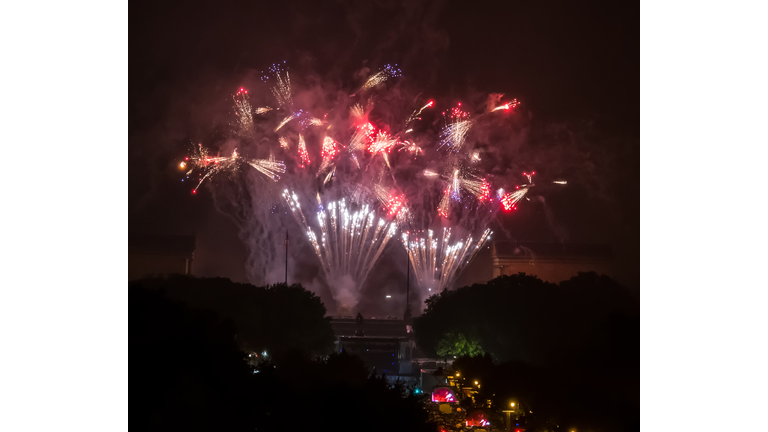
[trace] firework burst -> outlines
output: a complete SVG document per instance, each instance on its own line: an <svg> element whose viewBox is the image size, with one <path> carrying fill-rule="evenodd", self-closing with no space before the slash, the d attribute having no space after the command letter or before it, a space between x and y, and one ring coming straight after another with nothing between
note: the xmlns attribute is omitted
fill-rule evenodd
<svg viewBox="0 0 768 432"><path fill-rule="evenodd" d="M276 161L272 154L269 159L253 159L248 161L247 163L260 172L275 182L280 179L279 173L285 173L286 168L283 161Z"/></svg>
<svg viewBox="0 0 768 432"><path fill-rule="evenodd" d="M276 132L278 131L289 122L294 119L298 117L301 113L291 113L291 114L285 117L278 125L275 129L274 131Z"/></svg>
<svg viewBox="0 0 768 432"><path fill-rule="evenodd" d="M275 84L271 89L272 93L277 101L279 106L288 112L293 112L293 105L291 85L290 77L287 70L284 71L281 66L277 64L273 64L269 70L275 78ZM268 77L263 77L262 80L266 81Z"/></svg>
<svg viewBox="0 0 768 432"><path fill-rule="evenodd" d="M362 92L370 89L382 83L388 79L393 77L397 77L401 76L402 71L398 68L396 63L394 66L387 64L382 70L371 76L368 79L363 85L360 90Z"/></svg>
<svg viewBox="0 0 768 432"><path fill-rule="evenodd" d="M451 200L461 202L465 193L472 195L480 202L487 198L490 192L490 187L485 180L477 177L459 164L454 164L450 171L449 175L443 177L447 184L443 191L443 195L437 210L439 215L445 217L449 215L450 204ZM435 177L438 175L430 171L425 171L424 174L429 177Z"/></svg>
<svg viewBox="0 0 768 432"><path fill-rule="evenodd" d="M299 137L298 148L298 153L300 157L301 161L301 168L305 168L305 165L309 165L311 162L304 138L300 133Z"/></svg>
<svg viewBox="0 0 768 432"><path fill-rule="evenodd" d="M185 159L179 166L183 169L189 168L185 175L188 180L189 176L197 172L199 176L199 181L191 193L195 194L204 181L222 173L229 175L233 174L239 167L239 156L236 149L234 149L232 155L228 157L211 156L210 151L201 144L198 144L198 147L194 147L193 154Z"/></svg>
<svg viewBox="0 0 768 432"><path fill-rule="evenodd" d="M248 91L243 88L240 88L237 94L232 96L235 103L234 109L236 114L239 133L243 136L253 138L254 134L253 111L250 102L249 103Z"/></svg>
<svg viewBox="0 0 768 432"><path fill-rule="evenodd" d="M495 108L491 111L505 110L509 110L512 109L516 107L521 103L516 100L518 99L513 99L512 101Z"/></svg>
<svg viewBox="0 0 768 432"><path fill-rule="evenodd" d="M340 144L331 138L326 136L323 141L321 154L322 160L320 168L318 170L318 176L332 166L336 157L339 153L339 148Z"/></svg>
<svg viewBox="0 0 768 432"><path fill-rule="evenodd" d="M469 114L457 107L443 113L445 121L445 125L440 133L440 140L438 145L440 148L444 147L451 151L456 152L460 151L464 144L469 130L473 123L469 118Z"/></svg>
<svg viewBox="0 0 768 432"><path fill-rule="evenodd" d="M397 138L391 136L383 131L379 131L376 136L370 143L368 150L372 155L381 154L387 166L391 169L391 166L388 155L392 149L396 146L398 142Z"/></svg>
<svg viewBox="0 0 768 432"><path fill-rule="evenodd" d="M415 142L407 141L407 140L400 143L402 145L398 150L398 152L405 151L415 154L423 154L423 149L419 146L414 143Z"/></svg>
<svg viewBox="0 0 768 432"><path fill-rule="evenodd" d="M434 106L434 101L429 101L428 103L419 109L415 110L408 118L405 122L404 127L408 128L407 127L412 121L416 120L424 109ZM406 133L408 132L407 130Z"/></svg>
<svg viewBox="0 0 768 432"><path fill-rule="evenodd" d="M517 210L516 203L520 201L529 191L531 187L535 186L532 181L532 178L535 172L530 173L532 174L522 173L528 180L528 184L520 186L516 186L516 190L513 192L505 194L501 199L501 203L505 211Z"/></svg>

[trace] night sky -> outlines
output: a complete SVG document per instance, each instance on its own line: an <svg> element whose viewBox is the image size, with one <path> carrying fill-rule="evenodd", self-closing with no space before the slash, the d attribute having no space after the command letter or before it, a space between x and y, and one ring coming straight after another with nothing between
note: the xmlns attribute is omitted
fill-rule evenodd
<svg viewBox="0 0 768 432"><path fill-rule="evenodd" d="M132 1L129 12L129 234L197 234L195 273L199 276L222 276L246 283L245 261L248 253L233 222L215 208L212 195L205 186L193 197L177 166L191 142L209 142L231 112L231 96L240 86L249 84L272 63L286 61L293 76L314 75L350 85L356 73L366 66L374 70L387 63L397 63L406 77L422 86L424 93L449 102L479 94L502 93L521 102L520 111L530 118L529 148L535 149L528 164L542 176L560 176L569 180L568 188L541 188L530 193L545 198L547 206L521 203L519 211L504 220L504 233L496 238L612 244L616 257L617 279L633 291L639 291L640 207L640 25L639 4L613 1L567 2L527 1L489 2L392 1L282 2L219 1L206 3L185 1L153 2ZM578 167L562 164L564 150L578 155ZM393 279L399 270L380 269Z"/></svg>

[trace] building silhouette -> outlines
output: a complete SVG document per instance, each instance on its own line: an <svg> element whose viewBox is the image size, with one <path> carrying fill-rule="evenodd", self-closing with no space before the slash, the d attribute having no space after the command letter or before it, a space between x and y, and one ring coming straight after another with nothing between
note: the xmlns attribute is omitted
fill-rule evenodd
<svg viewBox="0 0 768 432"><path fill-rule="evenodd" d="M192 275L196 239L194 235L129 235L128 248L128 275L129 281L149 276L165 274L175 274Z"/></svg>

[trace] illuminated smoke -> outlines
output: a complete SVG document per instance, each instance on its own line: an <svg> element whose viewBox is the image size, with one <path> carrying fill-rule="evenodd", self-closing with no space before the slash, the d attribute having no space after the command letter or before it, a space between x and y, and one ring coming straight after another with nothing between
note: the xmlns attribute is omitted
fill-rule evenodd
<svg viewBox="0 0 768 432"><path fill-rule="evenodd" d="M298 226L315 253L308 258L320 266L340 310L347 312L354 309L360 299L360 290L396 230L413 232L413 225L431 234L423 238L414 237L407 247L410 260L426 293L449 286L490 235L489 224L499 209L512 210L534 184L527 174L528 183L509 193L499 189L498 198L492 195L488 177L494 183L509 184L505 167L491 171L496 155L494 148L471 149L466 141L473 122L461 106L445 111L443 128L436 123L415 126L423 111L436 105L432 100L412 111L411 102L400 103L409 110L401 113L399 106L381 95L388 89L378 84L401 74L396 67L388 66L368 78L356 99L349 99L347 90L336 107L328 106L327 93L312 94L299 87L294 103L289 73L275 64L263 79L269 83L275 114L254 120L254 116L274 109L269 107L253 108L245 88L234 96L236 133L220 143L223 148L238 147L249 150L242 157L235 149L229 157L214 156L201 145L180 166L198 189L205 180L223 174L230 178L242 166L248 165L258 171L259 176L236 176L249 182L267 178L269 182L251 183L230 195L234 207L251 218L238 221L251 251L248 265L268 268L258 276L282 280L282 259L275 265L283 241L275 241L276 233ZM451 243L451 229L483 234L477 242L470 236ZM518 102L509 102L495 108L501 96L486 104L485 113L513 108ZM500 123L509 116L490 115L476 119L478 132L484 132L486 118ZM299 204L300 198L311 204L312 214L307 220ZM442 236L434 239L428 227L446 226ZM279 216L289 211L295 221ZM312 165L311 157L321 160ZM286 190L281 201L279 190Z"/></svg>

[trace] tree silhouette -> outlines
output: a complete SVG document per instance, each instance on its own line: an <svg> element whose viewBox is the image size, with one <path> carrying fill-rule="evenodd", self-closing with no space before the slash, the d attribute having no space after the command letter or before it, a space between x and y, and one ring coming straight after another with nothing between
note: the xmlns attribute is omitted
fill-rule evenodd
<svg viewBox="0 0 768 432"><path fill-rule="evenodd" d="M247 354L239 348L243 332L237 329L234 321L247 319L247 314L232 310L232 302L221 297L231 295L242 301L261 301L256 310L283 307L278 316L298 317L308 309L313 310L313 298L300 291L300 287L274 287L259 289L246 285L227 289L231 282L196 280L185 285L160 287L166 280L152 279L129 285L130 398L130 425L138 430L156 431L177 430L204 431L303 431L309 428L332 429L338 431L389 431L394 430L420 432L435 431L419 398L401 383L390 384L385 378L369 376L366 366L359 357L342 352L323 357L311 349L317 346L296 337L283 345L267 339L263 346L273 347L275 353L254 367L247 362ZM287 324L293 329L275 331L292 338L298 328L328 323L324 320L300 320ZM191 306L202 304L203 299L211 299L211 306L231 313L224 318L213 311ZM184 286L192 288L187 292L173 295L190 299L186 302L170 299L165 295ZM212 285L225 291L209 296ZM255 342L260 333L247 333Z"/></svg>
<svg viewBox="0 0 768 432"><path fill-rule="evenodd" d="M133 429L150 431L179 430L203 431L208 430L252 430L248 417L250 396L249 385L252 373L244 360L244 353L239 350L235 341L235 331L230 322L201 311L191 311L182 304L165 298L162 292L138 287L129 289L129 365L129 386L130 422Z"/></svg>
<svg viewBox="0 0 768 432"><path fill-rule="evenodd" d="M279 355L285 351L298 350L313 356L325 356L333 350L333 331L330 325L330 319L325 317L326 310L320 298L298 284L289 286L278 284L259 288L249 284L236 283L224 278L198 278L191 276L176 275L165 278L151 278L139 280L129 285L158 289L162 289L168 297L182 302L194 309L211 309L221 316L230 318L237 329L237 341L243 350L259 354L265 351L270 355Z"/></svg>
<svg viewBox="0 0 768 432"><path fill-rule="evenodd" d="M547 283L526 274L499 277L487 283L443 292L428 299L425 313L413 323L417 339L422 349L443 352L448 343L445 334L462 335L477 342L488 355L481 357L460 357L453 364L463 377L481 382L480 400L491 399L495 407L507 409L512 399L524 407L525 417L518 420L526 430L562 430L566 427L604 431L639 430L639 302L610 278L592 273L583 273L559 284Z"/></svg>

